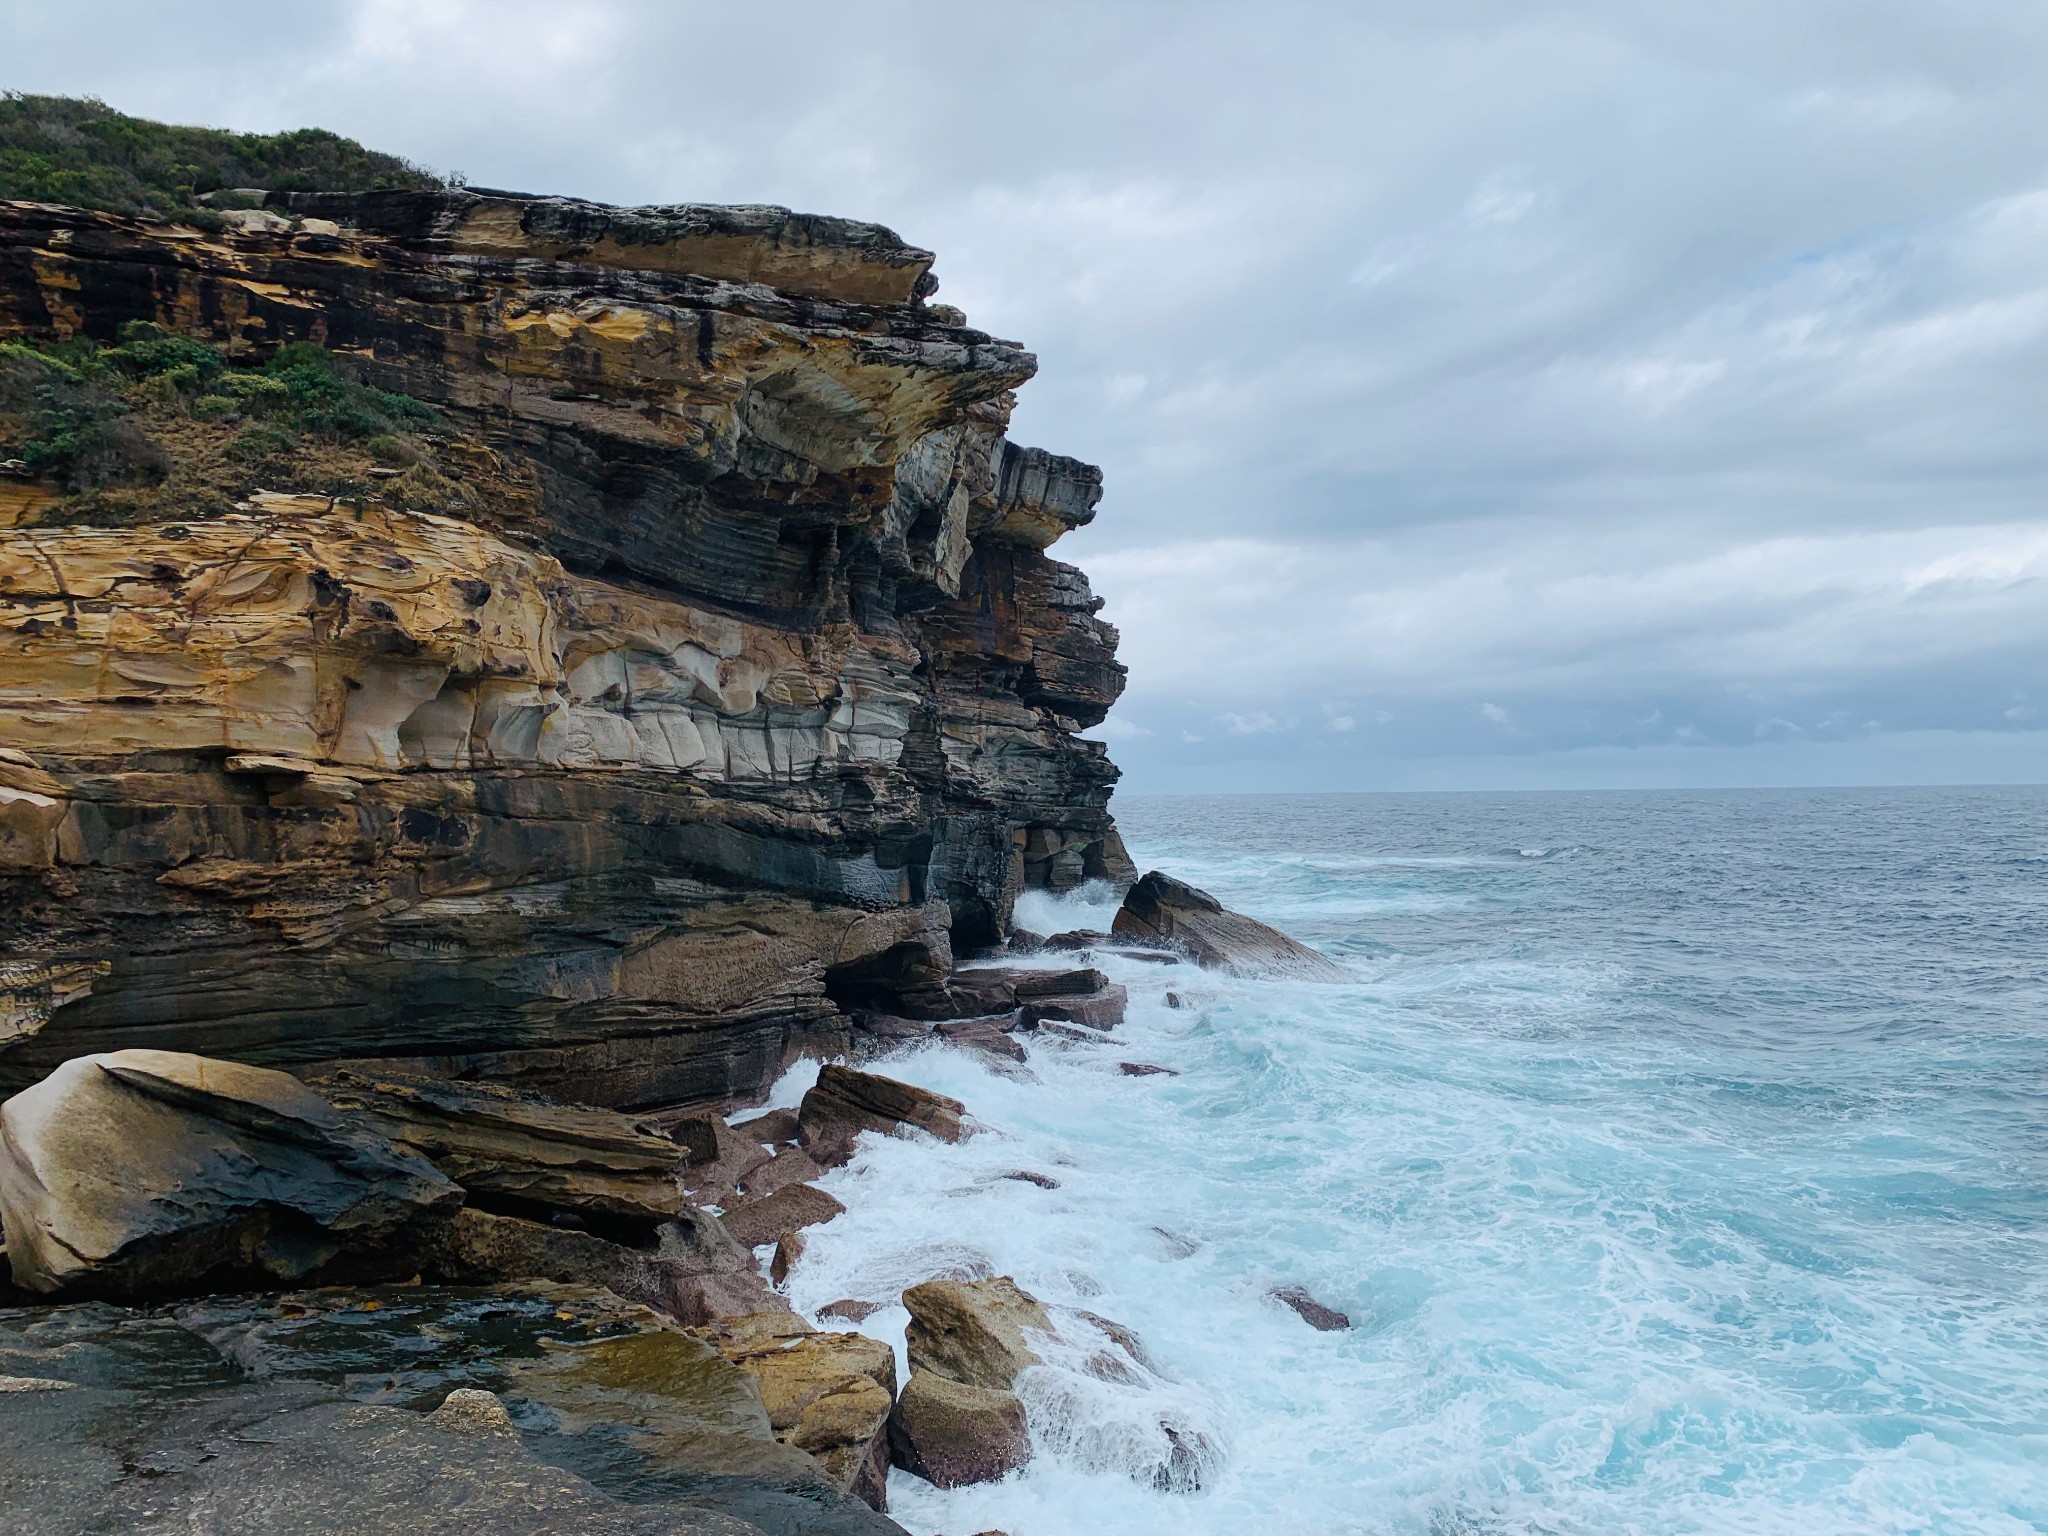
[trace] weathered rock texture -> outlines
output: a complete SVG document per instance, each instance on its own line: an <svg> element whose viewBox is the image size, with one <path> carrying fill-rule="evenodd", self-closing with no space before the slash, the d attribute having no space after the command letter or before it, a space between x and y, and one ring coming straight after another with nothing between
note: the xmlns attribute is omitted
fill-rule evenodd
<svg viewBox="0 0 2048 1536"><path fill-rule="evenodd" d="M1048 1335L1053 1327L1043 1306L1006 1276L974 1282L932 1281L908 1289L901 1298L912 1317L905 1335L911 1375L889 1421L890 1455L897 1465L943 1488L998 1479L1028 1462L1032 1452L1024 1406L1015 1390L1020 1374L1041 1360L1025 1339L1027 1329Z"/></svg>
<svg viewBox="0 0 2048 1536"><path fill-rule="evenodd" d="M1171 949L1206 967L1237 975L1340 983L1351 979L1339 964L1268 925L1223 907L1216 897L1155 870L1145 875L1129 889L1113 923L1114 936Z"/></svg>
<svg viewBox="0 0 2048 1536"><path fill-rule="evenodd" d="M75 1059L0 1107L0 1216L15 1284L40 1292L68 1290L120 1295L187 1288L199 1281L292 1280L353 1256L371 1266L406 1263L404 1238L460 1206L463 1192L422 1157L341 1116L327 1102L284 1073L180 1053L132 1050Z"/></svg>
<svg viewBox="0 0 2048 1536"><path fill-rule="evenodd" d="M790 1312L725 1319L707 1334L721 1355L753 1376L776 1440L814 1456L838 1488L880 1510L885 1509L888 1454L886 1431L895 1394L896 1368L894 1351L885 1343L854 1332L820 1332Z"/></svg>
<svg viewBox="0 0 2048 1536"><path fill-rule="evenodd" d="M931 1281L908 1289L901 1300L912 1316L906 1332L906 1348L912 1371L928 1370L957 1381L994 1390L1012 1390L1020 1373L1041 1360L1027 1340L1027 1332L1051 1333L1053 1325L1043 1306L1007 1276L973 1282Z"/></svg>
<svg viewBox="0 0 2048 1536"><path fill-rule="evenodd" d="M970 1134L962 1102L894 1079L831 1064L822 1068L817 1083L806 1092L800 1108L799 1129L805 1150L818 1163L829 1167L850 1160L857 1137L866 1130L895 1135L908 1126L947 1142L958 1142Z"/></svg>
<svg viewBox="0 0 2048 1536"><path fill-rule="evenodd" d="M767 1286L750 1256L708 1212L690 1211L659 1228L652 1246L630 1247L589 1233L467 1207L428 1231L413 1260L431 1278L462 1284L534 1280L599 1286L692 1325L705 1324L724 1316L749 1314L788 1305Z"/></svg>
<svg viewBox="0 0 2048 1536"><path fill-rule="evenodd" d="M616 1112L566 1104L489 1085L406 1079L378 1080L343 1071L311 1085L356 1124L367 1126L425 1156L465 1190L472 1205L555 1218L564 1213L584 1224L637 1234L674 1219L680 1210L683 1147Z"/></svg>
<svg viewBox="0 0 2048 1536"><path fill-rule="evenodd" d="M477 451L481 486L447 515L301 495L257 495L231 513L90 527L18 481L0 507L0 900L0 1088L22 1086L79 1053L149 1045L293 1067L326 1062L496 1081L619 1109L709 1103L752 1092L799 1046L840 1037L839 1001L874 983L937 986L955 950L998 940L1020 889L1132 874L1105 808L1116 771L1076 730L1102 720L1124 680L1085 577L1044 550L1094 513L1100 473L1002 436L1031 355L925 306L930 258L879 227L760 208L615 209L565 200L453 191L277 196L221 234L40 205L0 203L0 336L114 338L124 322L147 320L251 359L294 339L321 341L360 380L430 402Z"/></svg>
<svg viewBox="0 0 2048 1536"><path fill-rule="evenodd" d="M900 1527L840 1492L817 1460L778 1440L757 1381L714 1349L640 1308L589 1288L529 1285L479 1291L413 1286L232 1297L143 1312L97 1304L0 1310L0 1372L55 1378L62 1388L12 1399L0 1413L0 1504L9 1536L76 1536L80 1533L358 1533L622 1536L902 1536Z"/></svg>
<svg viewBox="0 0 2048 1536"><path fill-rule="evenodd" d="M894 1409L888 1425L890 1454L897 1465L943 1489L997 1480L1027 1463L1032 1455L1023 1403L1015 1394L957 1382L928 1371L914 1371Z"/></svg>

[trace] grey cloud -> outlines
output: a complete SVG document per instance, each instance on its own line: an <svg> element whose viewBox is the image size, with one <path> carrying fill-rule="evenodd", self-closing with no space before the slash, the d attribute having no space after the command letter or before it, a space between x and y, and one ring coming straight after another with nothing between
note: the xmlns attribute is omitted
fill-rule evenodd
<svg viewBox="0 0 2048 1536"><path fill-rule="evenodd" d="M1114 748L1139 787L1199 768L1241 787L1296 782L1304 762L1365 785L1387 764L1636 752L1644 764L1746 749L1763 765L1787 729L1879 762L1880 739L1936 730L1996 764L2042 735L2044 608L2048 369L2048 13L2031 0L1815 0L1319 3L755 4L402 0L298 5L184 4L171 30L155 5L15 3L0 20L12 86L98 93L128 110L266 129L315 121L487 183L624 200L760 199L878 219L938 251L945 297L1042 356L1017 418L1020 435L1107 466L1103 516L1069 542L1124 628L1134 680Z"/></svg>

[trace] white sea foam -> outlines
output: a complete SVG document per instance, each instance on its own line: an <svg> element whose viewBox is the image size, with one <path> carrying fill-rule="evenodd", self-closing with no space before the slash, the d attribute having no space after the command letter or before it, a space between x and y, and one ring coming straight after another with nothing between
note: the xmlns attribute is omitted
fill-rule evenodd
<svg viewBox="0 0 2048 1536"><path fill-rule="evenodd" d="M1239 851L1176 846L1169 868L1364 962L1350 987L1255 983L1104 956L1096 961L1131 990L1130 1018L1113 1039L1033 1039L1028 1069L1006 1074L964 1050L923 1048L879 1069L962 1099L989 1130L958 1146L868 1136L854 1162L825 1179L848 1213L813 1231L788 1293L807 1312L845 1296L884 1302L934 1274L1007 1274L1051 1305L1071 1338L1022 1384L1038 1457L1004 1483L943 1493L897 1472L891 1512L914 1533L1414 1533L1419 1536L1607 1533L2016 1533L2048 1530L2048 1249L2006 1138L1929 1108L1925 1084L1957 1068L1959 1048L1942 1032L1895 1039L1868 1061L1772 1044L1814 1070L1754 1067L1773 992L1709 1043L1699 1033L1743 973L1714 971L1684 1029L1666 1027L1668 954L1713 956L1728 933L1665 940L1652 925L1668 900L1641 907L1641 950L1523 940L1498 912L1495 869L1547 884L1522 899L1584 905L1614 884L1591 835L1573 827L1540 843L1473 838L1474 847L1595 848L1576 861L1474 858L1423 869L1333 855L1283 874ZM1135 1329L1152 1365L1121 1381L1101 1368L1083 1310ZM1024 921L1042 931L1108 925L1098 892L1074 903L1033 896ZM1397 951L1359 910L1375 902L1433 934L1456 912L1471 926ZM1353 1319L1350 1332L1315 1333L1269 1293L1296 1284ZM2013 1052L2015 1093L2040 1052L2023 1032L1991 1032L1971 1049ZM861 1326L899 1347L907 1314L895 1305ZM1199 1475L1199 1491L1162 1489L1174 1466ZM1162 1425L1202 1449L1198 1467L1176 1453ZM1125 1076L1124 1061L1166 1066L1181 1075ZM1056 1190L1004 1176L1023 1170L1058 1179Z"/></svg>

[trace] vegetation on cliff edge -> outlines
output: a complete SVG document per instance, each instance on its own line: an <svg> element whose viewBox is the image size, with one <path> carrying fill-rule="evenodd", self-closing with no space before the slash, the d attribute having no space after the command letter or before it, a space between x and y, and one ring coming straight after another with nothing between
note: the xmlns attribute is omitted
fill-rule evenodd
<svg viewBox="0 0 2048 1536"><path fill-rule="evenodd" d="M236 364L210 345L138 321L122 328L120 345L106 349L86 340L0 342L0 479L41 487L36 508L20 521L111 525L218 514L259 487L359 499L373 497L423 511L459 505L463 482L504 478L495 455L454 433L432 408L414 398L348 380L325 349L309 343L288 344L258 366Z"/></svg>
<svg viewBox="0 0 2048 1536"><path fill-rule="evenodd" d="M274 134L245 134L216 129L165 124L123 114L96 100L0 92L0 199L29 200L210 224L214 217L197 199L223 189L250 187L276 191L348 191L438 188L450 180L396 156L373 151L339 135L312 127Z"/></svg>

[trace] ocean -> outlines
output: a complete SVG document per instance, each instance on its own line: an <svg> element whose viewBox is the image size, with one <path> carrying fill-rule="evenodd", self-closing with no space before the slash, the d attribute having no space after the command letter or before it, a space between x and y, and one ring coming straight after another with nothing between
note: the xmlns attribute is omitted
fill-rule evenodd
<svg viewBox="0 0 2048 1536"><path fill-rule="evenodd" d="M1415 1533L1419 1536L1518 1536L1522 1533L2011 1533L2048 1531L2048 790L2018 789L1167 798L1119 797L1115 809L1140 868L1162 867L1341 959L1356 980L1340 987L1256 982L1111 956L1099 963L1132 990L1128 1023L1109 1041L1037 1040L1022 1071L948 1048L899 1057L876 1069L958 1096L990 1130L957 1147L879 1140L825 1181L850 1210L812 1235L789 1289L798 1307L889 1295L936 1272L1011 1274L1083 1340L1025 1378L1036 1460L1008 1482L946 1493L895 1473L892 1512L914 1533ZM1037 930L1107 925L1114 906L1098 891L1026 899L1018 920ZM1142 1336L1150 1368L1116 1373L1090 1360L1081 1310L1116 1320ZM1316 1332L1269 1295L1292 1285L1350 1316L1349 1331ZM895 1306L862 1326L899 1342L906 1314ZM776 1093L793 1103L808 1078L799 1068Z"/></svg>

